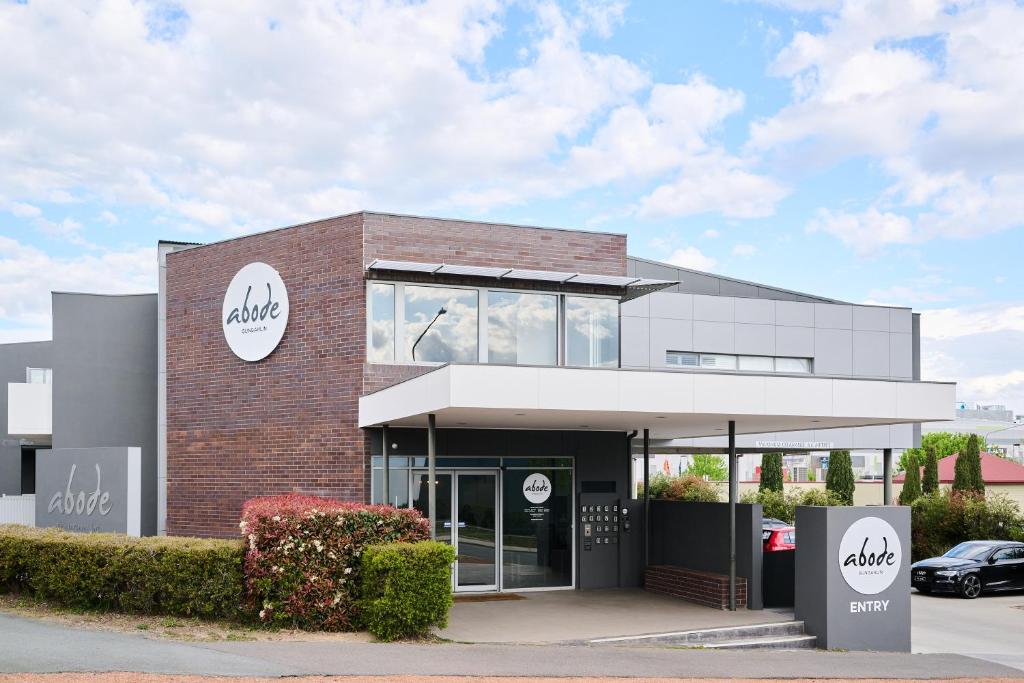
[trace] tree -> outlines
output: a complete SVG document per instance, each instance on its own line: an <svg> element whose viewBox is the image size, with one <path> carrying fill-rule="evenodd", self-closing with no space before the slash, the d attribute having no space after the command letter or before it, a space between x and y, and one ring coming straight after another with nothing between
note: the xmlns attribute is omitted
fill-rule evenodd
<svg viewBox="0 0 1024 683"><path fill-rule="evenodd" d="M977 436L972 434L968 438L963 448L957 456L955 464L953 490L955 492L984 494L985 486L981 472L980 451L979 440Z"/></svg>
<svg viewBox="0 0 1024 683"><path fill-rule="evenodd" d="M706 478L711 481L724 481L728 479L728 467L721 456L710 454L695 454L691 456L691 460L683 474L702 478Z"/></svg>
<svg viewBox="0 0 1024 683"><path fill-rule="evenodd" d="M826 481L826 489L834 494L847 505L853 505L853 499L855 484L850 453L846 450L838 450L830 452Z"/></svg>
<svg viewBox="0 0 1024 683"><path fill-rule="evenodd" d="M922 481L922 490L923 494L928 494L937 493L939 489L938 469L936 451L934 445L929 445L925 449L924 473Z"/></svg>
<svg viewBox="0 0 1024 683"><path fill-rule="evenodd" d="M922 496L920 468L917 459L912 457L905 475L904 483L898 499L900 505L909 505Z"/></svg>
<svg viewBox="0 0 1024 683"><path fill-rule="evenodd" d="M759 491L769 490L779 492L783 492L783 476L782 461L783 455L779 452L765 453L762 457Z"/></svg>
<svg viewBox="0 0 1024 683"><path fill-rule="evenodd" d="M978 442L979 448L985 449L986 445L985 439L976 435L946 432L934 432L922 435L922 448L926 449L929 445L935 448L937 459L941 459L950 455L963 452L970 437L973 435Z"/></svg>

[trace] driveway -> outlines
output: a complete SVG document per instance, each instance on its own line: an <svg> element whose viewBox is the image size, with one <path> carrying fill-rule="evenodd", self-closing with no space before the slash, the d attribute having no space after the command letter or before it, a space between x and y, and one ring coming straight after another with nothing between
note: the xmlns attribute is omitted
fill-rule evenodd
<svg viewBox="0 0 1024 683"><path fill-rule="evenodd" d="M289 641L186 643L148 638L142 635L81 629L0 613L0 673L120 671L233 676L367 675L388 676L538 676L737 678L892 678L1020 678L1019 670L961 655L806 651L729 651L551 645L380 644L355 642Z"/></svg>
<svg viewBox="0 0 1024 683"><path fill-rule="evenodd" d="M954 596L924 595L914 591L912 598L912 650L919 653L951 652L974 656L1024 670L1024 592L983 596L973 600L965 600Z"/></svg>

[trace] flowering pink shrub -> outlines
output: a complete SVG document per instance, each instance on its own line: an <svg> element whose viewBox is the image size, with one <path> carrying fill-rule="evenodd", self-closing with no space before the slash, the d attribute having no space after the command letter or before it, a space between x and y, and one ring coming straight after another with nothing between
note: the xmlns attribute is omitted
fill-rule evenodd
<svg viewBox="0 0 1024 683"><path fill-rule="evenodd" d="M247 592L263 622L313 630L352 630L360 626L357 604L362 551L369 545L393 542L411 542L429 539L429 522L415 511L387 506L346 503L331 499L294 495L253 498L244 505L240 527L246 542L245 568Z"/></svg>

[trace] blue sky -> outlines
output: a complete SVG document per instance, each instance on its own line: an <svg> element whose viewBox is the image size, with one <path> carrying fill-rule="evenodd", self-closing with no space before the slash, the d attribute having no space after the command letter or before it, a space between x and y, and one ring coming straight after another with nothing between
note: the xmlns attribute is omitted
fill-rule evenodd
<svg viewBox="0 0 1024 683"><path fill-rule="evenodd" d="M154 244L158 238L205 241L365 208L390 211L625 232L636 255L845 300L912 306L923 314L925 378L958 380L962 399L1007 403L1024 413L1024 287L1017 273L1024 245L1024 42L1024 7L1010 0L987 2L794 0L707 2L455 0L420 2L83 2L0 2L0 41L18 58L0 62L5 105L0 110L0 342L49 337L49 290L152 291L155 287Z"/></svg>

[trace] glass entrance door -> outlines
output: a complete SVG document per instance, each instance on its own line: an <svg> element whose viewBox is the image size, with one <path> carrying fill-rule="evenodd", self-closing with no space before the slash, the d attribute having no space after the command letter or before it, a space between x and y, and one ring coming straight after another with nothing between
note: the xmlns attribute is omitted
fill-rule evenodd
<svg viewBox="0 0 1024 683"><path fill-rule="evenodd" d="M436 515L435 534L438 541L452 544L456 551L456 562L454 566L453 585L455 591L485 591L498 589L498 477L497 471L449 471L437 471L436 480ZM412 474L412 505L423 517L428 517L428 472L416 470Z"/></svg>
<svg viewBox="0 0 1024 683"><path fill-rule="evenodd" d="M456 472L455 509L456 513L455 546L457 554L455 569L455 590L497 590L498 585L497 568L497 491L497 474L493 472Z"/></svg>

